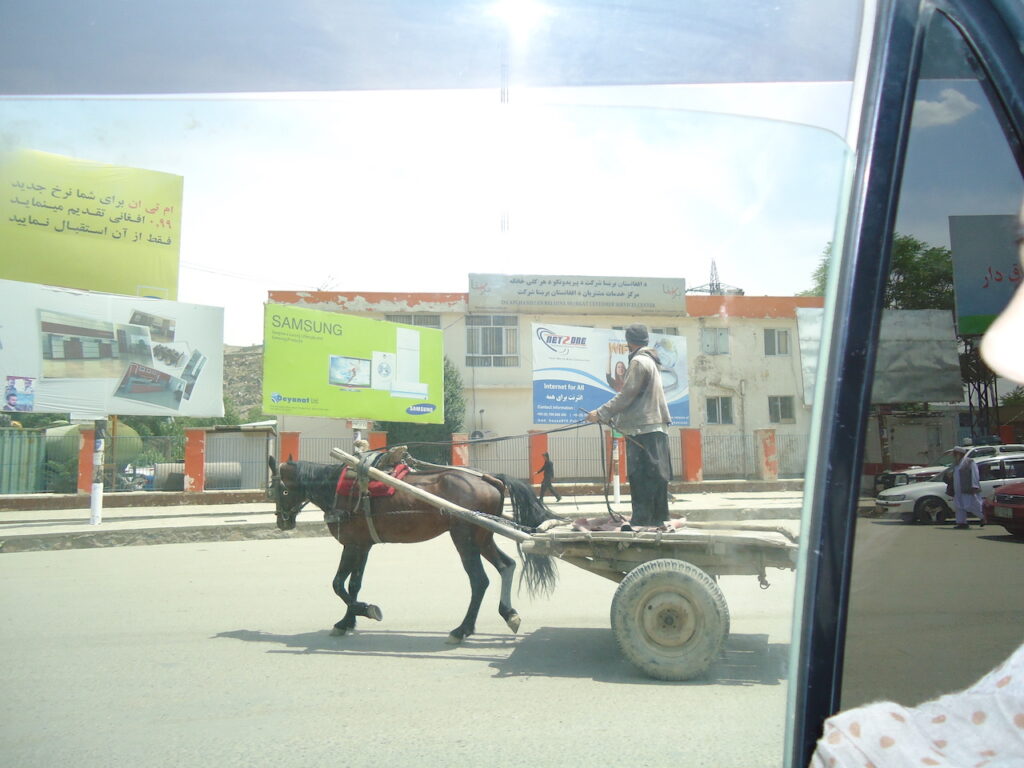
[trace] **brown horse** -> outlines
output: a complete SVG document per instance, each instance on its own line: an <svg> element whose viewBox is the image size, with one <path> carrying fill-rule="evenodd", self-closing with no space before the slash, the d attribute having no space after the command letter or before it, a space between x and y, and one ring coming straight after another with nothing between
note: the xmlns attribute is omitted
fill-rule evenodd
<svg viewBox="0 0 1024 768"><path fill-rule="evenodd" d="M379 606L357 601L370 548L376 543L412 543L428 541L448 530L470 580L471 592L469 607L461 624L449 633L448 643L458 643L475 632L475 621L489 581L481 561L481 555L496 568L502 581L498 612L513 632L518 630L521 619L511 604L511 591L516 562L497 547L491 531L447 513L409 493L398 490L391 496L370 497L370 517L362 509L357 495L338 497L337 486L344 465L294 461L283 462L279 467L272 456L268 461L272 476L268 495L275 501L278 529L294 530L298 513L308 501L323 509L329 531L344 547L332 588L348 607L344 617L334 625L333 634L342 635L354 629L358 615L380 621L382 616ZM433 471L407 473L403 481L464 508L496 517L501 516L506 490L512 503L513 519L517 525L531 529L553 517L524 482L501 475L496 476L455 468L443 468ZM547 592L554 586L556 575L551 558L529 555L524 557L524 579L531 592Z"/></svg>

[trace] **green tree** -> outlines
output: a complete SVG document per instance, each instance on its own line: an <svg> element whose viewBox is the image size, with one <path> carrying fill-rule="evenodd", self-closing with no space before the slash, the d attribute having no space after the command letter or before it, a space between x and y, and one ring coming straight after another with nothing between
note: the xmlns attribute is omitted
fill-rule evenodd
<svg viewBox="0 0 1024 768"><path fill-rule="evenodd" d="M1002 396L1000 399L1001 405L1016 406L1024 405L1024 386L1017 386L1016 388Z"/></svg>
<svg viewBox="0 0 1024 768"><path fill-rule="evenodd" d="M412 454L419 459L436 463L447 464L451 461L450 439L453 432L460 432L464 427L466 407L462 378L457 368L446 356L444 362L444 405L445 419L443 424L418 424L402 422L377 422L377 428L388 432L388 445L408 445Z"/></svg>
<svg viewBox="0 0 1024 768"><path fill-rule="evenodd" d="M950 250L940 246L932 246L912 236L898 234L894 237L889 277L885 290L884 307L890 309L953 309L954 305L952 257ZM824 296L828 272L830 267L832 247L830 243L822 253L819 264L812 274L813 288L798 295Z"/></svg>

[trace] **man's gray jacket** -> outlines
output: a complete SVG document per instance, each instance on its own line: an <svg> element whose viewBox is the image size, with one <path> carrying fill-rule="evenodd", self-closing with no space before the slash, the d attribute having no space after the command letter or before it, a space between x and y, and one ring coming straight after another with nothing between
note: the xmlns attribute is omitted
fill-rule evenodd
<svg viewBox="0 0 1024 768"><path fill-rule="evenodd" d="M611 422L622 434L633 435L656 431L665 431L671 420L661 381L656 352L651 347L643 347L634 354L630 360L622 390L613 398L596 410L601 422Z"/></svg>

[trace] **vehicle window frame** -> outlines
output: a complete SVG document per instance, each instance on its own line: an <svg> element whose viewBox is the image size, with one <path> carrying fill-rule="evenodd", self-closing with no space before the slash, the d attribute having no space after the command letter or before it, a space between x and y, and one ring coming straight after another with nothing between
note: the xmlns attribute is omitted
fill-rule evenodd
<svg viewBox="0 0 1024 768"><path fill-rule="evenodd" d="M1000 118L1009 145L1024 175L1024 76L1024 58L1019 41L1024 40L1024 10L1006 0L879 0L877 6L848 207L841 229L843 237L836 250L840 257L831 277L829 303L835 323L823 335L823 363L812 432L818 436L809 458L797 607L792 656L796 669L790 677L786 755L788 765L808 765L826 718L839 711L860 470L867 438L867 423L883 302L914 97L920 73L925 34L935 14L939 12L959 30L986 78L988 96Z"/></svg>

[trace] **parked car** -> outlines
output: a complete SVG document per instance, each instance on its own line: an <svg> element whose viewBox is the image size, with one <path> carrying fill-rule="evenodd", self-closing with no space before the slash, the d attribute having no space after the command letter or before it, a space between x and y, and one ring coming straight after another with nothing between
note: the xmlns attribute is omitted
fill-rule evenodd
<svg viewBox="0 0 1024 768"><path fill-rule="evenodd" d="M991 500L987 500L984 505L984 511L989 523L1003 526L1010 534L1016 537L1024 538L1024 482L1012 482L1000 487Z"/></svg>
<svg viewBox="0 0 1024 768"><path fill-rule="evenodd" d="M955 516L951 497L946 495L946 485L954 468L947 467L927 481L897 486L881 491L876 497L875 514L882 517L900 519L906 522L943 522ZM1014 479L1024 479L1024 452L1002 454L997 451L995 456L976 459L978 467L983 499L991 499L997 489Z"/></svg>
<svg viewBox="0 0 1024 768"><path fill-rule="evenodd" d="M930 481L953 463L953 453L955 449L949 449L942 454L937 465L916 465L894 471L886 471L875 475L874 489L876 494L885 489L919 482ZM1011 453L1024 453L1024 444L1002 444L998 445L985 445L963 446L968 457L977 459Z"/></svg>

